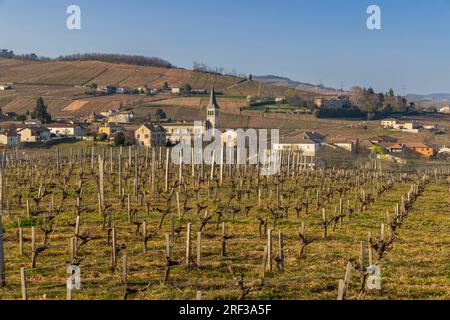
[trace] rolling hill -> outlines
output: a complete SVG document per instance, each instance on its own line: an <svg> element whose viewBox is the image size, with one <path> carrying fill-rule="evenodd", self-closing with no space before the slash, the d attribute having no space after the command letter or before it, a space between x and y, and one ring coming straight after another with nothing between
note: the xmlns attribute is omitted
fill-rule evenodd
<svg viewBox="0 0 450 320"><path fill-rule="evenodd" d="M287 87L309 92L320 95L329 95L334 96L342 92L336 89L308 83L301 82L289 79L289 78L272 75L265 75L263 76L255 76L254 80L271 85Z"/></svg>
<svg viewBox="0 0 450 320"><path fill-rule="evenodd" d="M167 82L170 87L181 87L188 83L195 89L209 89L213 84L222 95L222 100L228 98L234 101L221 101L225 106L230 105L238 108L245 103L245 98L250 95L273 96L286 95L286 87L263 83L256 81L250 81L244 78L206 73L178 68L165 68L108 63L97 61L49 61L49 62L3 59L0 63L0 83L14 83L14 90L6 92L0 92L0 106L5 112L12 111L20 113L33 109L36 97L42 96L48 105L50 112L58 116L80 116L103 111L121 106L133 108L137 105L155 103L164 104L164 100L169 100L169 105L180 104L192 104L187 97L174 102L175 97L166 95L153 97L134 95L117 95L101 97L94 97L87 95L85 86L90 84L123 86L135 88L145 86L160 88ZM307 89L303 93L308 94Z"/></svg>

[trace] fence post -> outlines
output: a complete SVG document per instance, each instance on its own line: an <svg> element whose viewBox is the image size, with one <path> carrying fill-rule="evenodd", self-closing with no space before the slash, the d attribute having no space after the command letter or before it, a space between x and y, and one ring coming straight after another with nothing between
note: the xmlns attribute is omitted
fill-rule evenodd
<svg viewBox="0 0 450 320"><path fill-rule="evenodd" d="M117 263L116 256L117 252L116 245L116 228L113 228L112 231L112 258L111 260L113 269L116 265L116 261Z"/></svg>
<svg viewBox="0 0 450 320"><path fill-rule="evenodd" d="M226 227L225 223L222 223L222 236L221 251L221 255L223 258L226 254Z"/></svg>
<svg viewBox="0 0 450 320"><path fill-rule="evenodd" d="M337 300L339 301L343 301L345 297L345 284L344 280L340 279L338 285L338 295Z"/></svg>
<svg viewBox="0 0 450 320"><path fill-rule="evenodd" d="M69 242L70 252L70 261L73 262L75 258L76 254L76 239L75 237L71 237Z"/></svg>
<svg viewBox="0 0 450 320"><path fill-rule="evenodd" d="M202 238L202 232L198 232L197 235L197 266L200 267L201 265L201 252L202 246L201 242Z"/></svg>
<svg viewBox="0 0 450 320"><path fill-rule="evenodd" d="M6 276L4 256L4 252L3 233L3 220L2 222L3 216L3 172L1 168L0 170L0 288L6 286Z"/></svg>
<svg viewBox="0 0 450 320"><path fill-rule="evenodd" d="M279 250L280 268L280 272L283 273L284 273L285 262L284 259L284 239L283 234L280 230L279 233Z"/></svg>
<svg viewBox="0 0 450 320"><path fill-rule="evenodd" d="M24 255L23 240L23 230L20 226L19 231L19 253L22 257Z"/></svg>
<svg viewBox="0 0 450 320"><path fill-rule="evenodd" d="M187 226L187 230L186 245L186 264L189 265L190 265L191 259L190 261L191 255L191 229L192 225L190 222Z"/></svg>
<svg viewBox="0 0 450 320"><path fill-rule="evenodd" d="M267 247L267 267L270 272L273 270L272 251L272 229L270 229L268 230Z"/></svg>
<svg viewBox="0 0 450 320"><path fill-rule="evenodd" d="M122 280L125 286L126 284L127 286L127 282L128 266L128 262L127 253L124 253L122 259Z"/></svg>
<svg viewBox="0 0 450 320"><path fill-rule="evenodd" d="M166 156L165 173L165 192L169 192L168 191L169 180L168 182L169 175L169 150L168 148L166 152Z"/></svg>
<svg viewBox="0 0 450 320"><path fill-rule="evenodd" d="M365 268L366 258L366 246L364 241L361 241L360 251L361 259L360 264L361 262L361 267Z"/></svg>
<svg viewBox="0 0 450 320"><path fill-rule="evenodd" d="M26 300L28 299L27 294L27 285L26 274L26 270L23 266L20 270L21 278L21 284L22 300Z"/></svg>
<svg viewBox="0 0 450 320"><path fill-rule="evenodd" d="M36 228L34 225L31 230L32 232L32 239L31 248L32 254L35 250L36 246Z"/></svg>
<svg viewBox="0 0 450 320"><path fill-rule="evenodd" d="M143 244L143 253L146 254L147 250L147 226L146 221L144 221L142 226L143 230L142 232Z"/></svg>
<svg viewBox="0 0 450 320"><path fill-rule="evenodd" d="M265 277L266 270L267 266L268 248L266 245L264 248L264 252L263 256L261 269L260 276L261 279L264 279Z"/></svg>

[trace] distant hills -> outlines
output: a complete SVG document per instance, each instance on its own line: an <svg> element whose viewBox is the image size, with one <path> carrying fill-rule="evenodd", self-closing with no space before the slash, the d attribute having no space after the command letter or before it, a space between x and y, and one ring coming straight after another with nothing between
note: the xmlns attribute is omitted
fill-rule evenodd
<svg viewBox="0 0 450 320"><path fill-rule="evenodd" d="M411 102L431 101L433 101L450 102L450 94L448 93L436 93L432 94L425 95L415 94L410 94L405 97Z"/></svg>
<svg viewBox="0 0 450 320"><path fill-rule="evenodd" d="M308 83L297 81L284 77L273 75L263 75L261 76L254 76L253 79L260 82L272 85L285 87L312 92L319 94L329 95L329 94L333 95L343 92L337 89L320 85L316 85Z"/></svg>

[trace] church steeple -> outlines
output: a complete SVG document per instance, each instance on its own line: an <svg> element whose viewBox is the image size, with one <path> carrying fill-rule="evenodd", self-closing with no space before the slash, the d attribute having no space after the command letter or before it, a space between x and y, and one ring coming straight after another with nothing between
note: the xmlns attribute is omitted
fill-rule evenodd
<svg viewBox="0 0 450 320"><path fill-rule="evenodd" d="M220 109L219 105L218 105L215 91L215 87L213 86L212 86L210 99L209 106L207 107L211 108Z"/></svg>
<svg viewBox="0 0 450 320"><path fill-rule="evenodd" d="M208 126L209 128L218 129L220 128L220 107L217 101L215 90L214 86L212 86L210 99L209 104L207 108L207 120Z"/></svg>

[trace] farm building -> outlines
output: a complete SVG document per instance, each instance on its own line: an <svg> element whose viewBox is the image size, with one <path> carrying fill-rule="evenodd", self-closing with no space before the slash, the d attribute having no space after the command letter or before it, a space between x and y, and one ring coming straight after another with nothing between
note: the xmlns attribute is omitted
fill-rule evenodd
<svg viewBox="0 0 450 320"><path fill-rule="evenodd" d="M81 138L85 136L86 136L86 130L83 126L76 124L56 123L54 124L50 124L46 126L50 131L52 135L53 134L57 136L61 136L72 137Z"/></svg>
<svg viewBox="0 0 450 320"><path fill-rule="evenodd" d="M286 137L280 139L279 143L273 145L273 150L278 151L299 151L305 156L309 156L314 157L320 149L321 145L319 142L309 139L305 137L301 133L301 135Z"/></svg>
<svg viewBox="0 0 450 320"><path fill-rule="evenodd" d="M134 113L131 111L120 111L118 112L112 112L108 117L108 123L120 123L118 124L127 123L131 123L134 118Z"/></svg>
<svg viewBox="0 0 450 320"><path fill-rule="evenodd" d="M0 133L0 144L2 145L14 147L18 146L20 143L20 136L15 129L8 129L1 132Z"/></svg>
<svg viewBox="0 0 450 320"><path fill-rule="evenodd" d="M46 128L42 127L25 127L27 128L20 129L18 130L18 134L20 134L21 140L21 142L30 142L34 143L39 142L46 142L50 140L50 130Z"/></svg>
<svg viewBox="0 0 450 320"><path fill-rule="evenodd" d="M96 118L103 119L107 119L108 124L109 123L116 123L123 124L132 122L134 118L134 113L131 111L125 111L111 110L104 112L100 113L100 117Z"/></svg>
<svg viewBox="0 0 450 320"><path fill-rule="evenodd" d="M332 137L326 139L326 143L331 146L337 147L343 150L353 153L357 153L359 149L360 146L359 139L350 137Z"/></svg>

